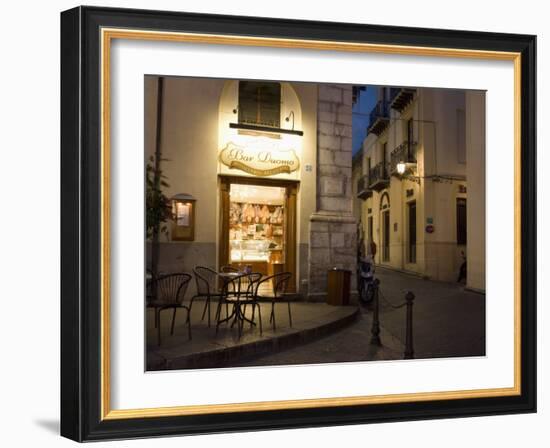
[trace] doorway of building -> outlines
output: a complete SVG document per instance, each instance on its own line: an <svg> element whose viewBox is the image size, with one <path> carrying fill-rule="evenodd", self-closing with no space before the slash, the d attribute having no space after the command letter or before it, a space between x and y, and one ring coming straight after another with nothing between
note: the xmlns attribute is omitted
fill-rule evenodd
<svg viewBox="0 0 550 448"><path fill-rule="evenodd" d="M271 275L281 272L292 272L293 280L289 286L289 292L296 292L296 203L297 183L267 179L230 177L222 176L220 184L221 207L220 214L221 220L219 240L219 267L229 266L242 270L248 267L254 272L258 272L264 275Z"/></svg>
<svg viewBox="0 0 550 448"><path fill-rule="evenodd" d="M371 215L368 216L367 226L368 244L372 244L374 241L373 220L373 216ZM370 252L370 247L369 250Z"/></svg>
<svg viewBox="0 0 550 448"><path fill-rule="evenodd" d="M416 263L417 258L416 253L417 234L416 215L416 202L414 201L408 203L408 263Z"/></svg>
<svg viewBox="0 0 550 448"><path fill-rule="evenodd" d="M389 248L390 244L390 218L389 209L382 212L383 231L382 234L382 262L389 262L390 258L390 252Z"/></svg>

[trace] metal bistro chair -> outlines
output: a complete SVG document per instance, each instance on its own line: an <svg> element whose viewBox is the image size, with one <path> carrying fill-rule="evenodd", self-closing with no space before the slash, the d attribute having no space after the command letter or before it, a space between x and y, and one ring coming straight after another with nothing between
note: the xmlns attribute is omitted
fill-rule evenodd
<svg viewBox="0 0 550 448"><path fill-rule="evenodd" d="M287 302L288 307L289 324L292 328L292 319L290 302L289 298L286 294L286 292L290 278L292 277L292 273L288 272L281 272L261 279L256 285L256 293L255 293L257 300L269 300L271 304L270 323L272 323L273 329L276 330L275 311L275 302L283 303ZM260 287L266 282L271 282L272 284L271 293L266 293L260 292Z"/></svg>
<svg viewBox="0 0 550 448"><path fill-rule="evenodd" d="M154 276L153 272L150 268L146 268L146 285L145 289L146 293L146 304L150 304L148 303L153 300L154 294L153 286L154 286ZM166 273L161 271L157 273L157 278L160 278L166 275Z"/></svg>
<svg viewBox="0 0 550 448"><path fill-rule="evenodd" d="M146 303L147 305L152 301L153 297L153 292L152 288L153 282L153 274L151 270L147 268L146 271L146 285L145 289L146 295Z"/></svg>
<svg viewBox="0 0 550 448"><path fill-rule="evenodd" d="M207 310L208 310L208 326L210 327L211 323L210 308L210 303L213 298L219 298L221 294L219 287L219 277L218 272L210 268L202 266L196 266L193 270L195 278L197 291L193 299L200 297L205 297L206 300L201 319L201 322L204 318Z"/></svg>
<svg viewBox="0 0 550 448"><path fill-rule="evenodd" d="M260 305L257 299L257 290L256 286L262 277L262 273L248 273L247 275L242 275L238 282L238 285L233 285L233 290L237 289L239 312L241 318L241 334L244 320L250 321L250 328L255 324L254 320L256 307L258 307L258 314L260 326L260 334L262 334L262 327ZM249 303L252 307L252 315L250 320L246 318L246 308Z"/></svg>
<svg viewBox="0 0 550 448"><path fill-rule="evenodd" d="M223 274L228 274L226 273L233 274L240 274L241 272L239 269L233 266L229 265L225 265L221 267L220 272ZM231 293L234 294L236 285L234 283L230 283L231 287ZM226 318L228 315L228 306L226 303Z"/></svg>
<svg viewBox="0 0 550 448"><path fill-rule="evenodd" d="M178 308L184 308L187 312L187 319L189 340L192 338L190 316L193 299L193 297L187 306L183 304L186 291L192 276L186 273L176 273L172 274L167 274L156 279L156 297L149 301L147 307L155 309L155 326L157 329L158 345L161 345L161 336L160 313L166 309L173 309L171 329L171 335L173 335L175 322L176 313Z"/></svg>
<svg viewBox="0 0 550 448"><path fill-rule="evenodd" d="M244 321L248 321L251 327L257 324L254 321L256 307L258 307L258 313L260 332L262 334L261 310L256 295L256 285L260 280L263 274L257 273L246 273L223 279L225 280L216 313L216 334L221 323L227 323L232 320L231 328L237 323L239 332L238 333L240 339L244 325ZM227 311L228 304L232 306L232 312L225 319L221 319L221 308L224 303ZM250 320L245 317L245 308L249 303L252 307L252 315Z"/></svg>

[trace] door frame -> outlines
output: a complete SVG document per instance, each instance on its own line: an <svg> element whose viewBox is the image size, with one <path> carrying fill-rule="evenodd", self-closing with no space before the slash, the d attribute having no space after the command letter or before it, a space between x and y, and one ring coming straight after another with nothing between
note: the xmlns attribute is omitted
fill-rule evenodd
<svg viewBox="0 0 550 448"><path fill-rule="evenodd" d="M297 282L297 195L300 182L296 180L250 177L223 175L218 175L219 183L220 207L218 241L218 269L225 265L229 264L229 231L230 185L234 184L277 187L286 189L285 202L285 254L284 261L285 271L292 272L292 278L288 285L288 292L296 292Z"/></svg>
<svg viewBox="0 0 550 448"><path fill-rule="evenodd" d="M391 227L390 212L389 208L381 210L382 224L382 238L381 263L389 263L391 258L390 255L390 241ZM385 221L387 217L387 222Z"/></svg>
<svg viewBox="0 0 550 448"><path fill-rule="evenodd" d="M418 253L417 249L418 241L418 231L417 200L411 200L406 203L407 209L406 218L407 216L407 227L406 242L407 240L406 260L407 264L417 264L417 257ZM413 234L411 231L413 226L414 228L414 262L412 259L412 238ZM413 225L413 221L411 218L411 213L413 207L414 209L414 226Z"/></svg>
<svg viewBox="0 0 550 448"><path fill-rule="evenodd" d="M380 263L390 263L391 258L390 253L390 249L391 219L390 210L391 206L389 194L386 190L380 195L379 212L379 229L378 229L380 244L379 257ZM386 232L385 223L385 213L387 213L388 219L388 227ZM386 245L383 243L388 242L387 249L387 257L385 256L386 252Z"/></svg>

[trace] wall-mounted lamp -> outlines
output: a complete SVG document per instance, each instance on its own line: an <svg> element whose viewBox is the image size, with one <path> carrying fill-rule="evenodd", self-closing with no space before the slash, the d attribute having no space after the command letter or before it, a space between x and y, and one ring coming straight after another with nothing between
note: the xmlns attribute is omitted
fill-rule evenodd
<svg viewBox="0 0 550 448"><path fill-rule="evenodd" d="M396 171L399 178L403 180L404 179L420 184L420 177L412 174L415 170L413 169L416 167L416 163L407 163L403 161L399 161L396 165Z"/></svg>
<svg viewBox="0 0 550 448"><path fill-rule="evenodd" d="M405 173L407 166L406 168L406 163L402 161L398 162L396 167L399 175L403 175Z"/></svg>

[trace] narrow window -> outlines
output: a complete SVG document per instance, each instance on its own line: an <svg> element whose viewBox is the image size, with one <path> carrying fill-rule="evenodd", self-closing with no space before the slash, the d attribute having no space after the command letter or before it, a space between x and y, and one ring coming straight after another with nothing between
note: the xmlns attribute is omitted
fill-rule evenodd
<svg viewBox="0 0 550 448"><path fill-rule="evenodd" d="M367 228L368 236L368 242L370 243L374 241L373 234L373 218L372 216L368 216L368 230Z"/></svg>
<svg viewBox="0 0 550 448"><path fill-rule="evenodd" d="M457 245L467 245L467 214L466 199L462 198L457 198L456 206L457 226Z"/></svg>
<svg viewBox="0 0 550 448"><path fill-rule="evenodd" d="M387 210L382 213L383 219L383 238L382 257L383 262L389 262L390 258L390 217L389 210Z"/></svg>
<svg viewBox="0 0 550 448"><path fill-rule="evenodd" d="M408 205L408 259L409 263L416 263L416 249L417 237L416 214L416 202L410 202Z"/></svg>

